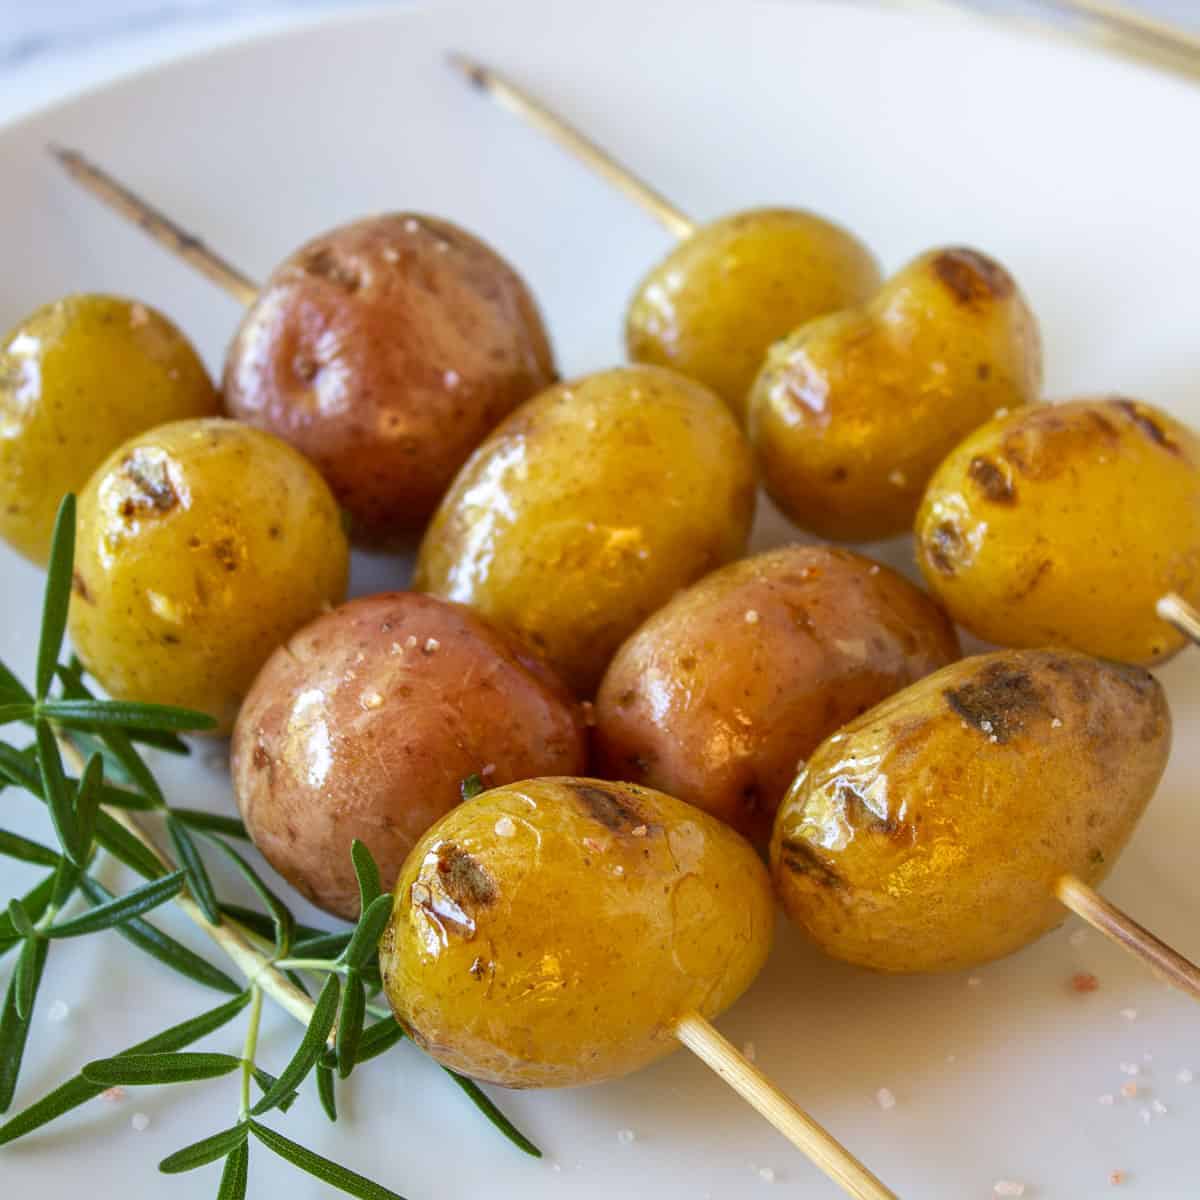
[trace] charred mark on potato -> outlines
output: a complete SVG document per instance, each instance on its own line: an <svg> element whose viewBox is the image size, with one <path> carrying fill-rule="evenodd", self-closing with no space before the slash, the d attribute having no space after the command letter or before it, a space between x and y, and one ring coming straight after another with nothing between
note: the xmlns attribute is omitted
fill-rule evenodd
<svg viewBox="0 0 1200 1200"><path fill-rule="evenodd" d="M977 364L976 372L976 376L979 381L985 382L990 379L992 371L990 364L985 362Z"/></svg>
<svg viewBox="0 0 1200 1200"><path fill-rule="evenodd" d="M1166 432L1160 424L1147 412L1146 408L1135 401L1123 398L1114 398L1111 403L1127 415L1145 436L1154 443L1176 456L1180 454L1180 447Z"/></svg>
<svg viewBox="0 0 1200 1200"><path fill-rule="evenodd" d="M1016 500L1016 492L1008 475L992 460L985 456L976 456L971 460L968 470L969 477L976 483L987 500L995 504L1012 505Z"/></svg>
<svg viewBox="0 0 1200 1200"><path fill-rule="evenodd" d="M495 881L483 866L470 853L454 843L447 842L437 848L437 871L443 890L460 907L473 909L492 906L499 898L499 890Z"/></svg>
<svg viewBox="0 0 1200 1200"><path fill-rule="evenodd" d="M226 571L232 572L237 570L238 558L236 546L232 538L222 538L214 542L211 548L215 558Z"/></svg>
<svg viewBox="0 0 1200 1200"><path fill-rule="evenodd" d="M975 679L957 688L947 689L943 693L950 708L962 719L998 743L1005 743L1024 730L1027 717L1045 710L1043 699L1028 671L1012 668L1001 662L992 662L985 667Z"/></svg>
<svg viewBox="0 0 1200 1200"><path fill-rule="evenodd" d="M1032 593L1040 584L1045 576L1054 567L1051 559L1043 559L1038 564L1029 577L1013 595L1014 600L1023 599Z"/></svg>
<svg viewBox="0 0 1200 1200"><path fill-rule="evenodd" d="M839 778L835 785L835 798L841 805L846 821L859 830L879 834L897 841L915 841L915 832L911 826L889 814L881 817L870 805L865 795L847 779Z"/></svg>
<svg viewBox="0 0 1200 1200"><path fill-rule="evenodd" d="M841 889L846 886L845 881L835 869L817 855L813 848L803 839L784 838L781 844L780 862L791 873L804 876L820 886L829 889Z"/></svg>
<svg viewBox="0 0 1200 1200"><path fill-rule="evenodd" d="M121 483L122 498L119 507L120 514L127 519L144 512L164 514L179 506L180 498L169 476L167 456L160 450L149 446L133 450L121 464L118 477Z"/></svg>
<svg viewBox="0 0 1200 1200"><path fill-rule="evenodd" d="M323 278L346 291L352 293L358 290L361 281L358 274L352 267L341 261L330 247L322 246L311 251L303 260L301 266L307 274Z"/></svg>
<svg viewBox="0 0 1200 1200"><path fill-rule="evenodd" d="M1001 265L986 256L968 248L954 248L942 252L935 257L932 264L934 272L960 304L969 307L981 306L991 301L1005 299L1014 292L1015 286L1011 277Z"/></svg>
<svg viewBox="0 0 1200 1200"><path fill-rule="evenodd" d="M588 815L606 828L619 833L630 832L635 827L647 824L638 810L617 794L592 785L573 783L568 785L581 801Z"/></svg>
<svg viewBox="0 0 1200 1200"><path fill-rule="evenodd" d="M72 592L80 598L83 602L94 605L95 601L82 574L76 569L72 575Z"/></svg>
<svg viewBox="0 0 1200 1200"><path fill-rule="evenodd" d="M956 575L956 560L961 554L963 545L962 536L957 526L950 521L943 521L932 530L925 540L926 551L932 565L943 574L950 576Z"/></svg>
<svg viewBox="0 0 1200 1200"><path fill-rule="evenodd" d="M267 751L261 743L256 743L252 755L252 762L254 767L258 770L263 770L270 766L271 760Z"/></svg>

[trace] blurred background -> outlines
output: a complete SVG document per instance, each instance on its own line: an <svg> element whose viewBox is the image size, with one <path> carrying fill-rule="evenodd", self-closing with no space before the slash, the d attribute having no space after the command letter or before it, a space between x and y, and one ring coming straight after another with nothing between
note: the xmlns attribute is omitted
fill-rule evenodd
<svg viewBox="0 0 1200 1200"><path fill-rule="evenodd" d="M123 42L162 36L208 38L216 31L235 25L276 24L289 17L364 6L361 0L35 0L0 0L0 73L45 62L49 56L118 51ZM1200 31L1200 0L1122 0L1125 6ZM1057 18L1050 15L1058 5L1052 0L963 0L962 6L1013 16L1071 20L1060 12ZM926 8L958 6L955 0L876 0ZM497 4L504 0L476 0L481 4ZM392 0L396 3L411 4L419 0ZM803 3L807 0L777 0L789 3ZM867 0L842 0L846 3L871 2Z"/></svg>

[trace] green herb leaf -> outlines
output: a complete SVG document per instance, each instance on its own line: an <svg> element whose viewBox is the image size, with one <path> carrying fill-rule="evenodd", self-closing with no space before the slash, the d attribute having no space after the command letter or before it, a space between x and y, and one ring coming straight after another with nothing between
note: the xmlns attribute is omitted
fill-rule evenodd
<svg viewBox="0 0 1200 1200"><path fill-rule="evenodd" d="M99 804L121 809L135 811L152 811L162 806L151 797L142 793L104 783L99 788Z"/></svg>
<svg viewBox="0 0 1200 1200"><path fill-rule="evenodd" d="M362 979L352 972L345 980L342 991L342 1002L335 1043L339 1076L344 1079L349 1077L357 1061L356 1057L363 1031L366 998Z"/></svg>
<svg viewBox="0 0 1200 1200"><path fill-rule="evenodd" d="M106 1086L89 1083L79 1074L0 1126L0 1145L13 1141L54 1120L100 1094ZM122 1054L139 1055L176 1051L223 1027L244 1009L250 998L249 990L235 998L128 1048ZM0 1111L4 1111L10 1102L19 1064L19 1052L15 1063L10 1063L3 1037L4 1020L0 1018ZM10 1067L12 1072L12 1080L6 1095L2 1090Z"/></svg>
<svg viewBox="0 0 1200 1200"><path fill-rule="evenodd" d="M53 887L49 907L60 911L65 905L77 886L81 875L80 869L64 858L56 869L53 879Z"/></svg>
<svg viewBox="0 0 1200 1200"><path fill-rule="evenodd" d="M534 1158L542 1158L542 1151L521 1132L480 1088L474 1081L443 1067L444 1071L464 1092L491 1123L520 1150Z"/></svg>
<svg viewBox="0 0 1200 1200"><path fill-rule="evenodd" d="M361 1200L405 1200L396 1193L284 1137L280 1134L256 1121L251 1120L250 1129L255 1138L275 1154L327 1184Z"/></svg>
<svg viewBox="0 0 1200 1200"><path fill-rule="evenodd" d="M160 878L166 873L166 869L152 852L107 813L101 811L98 815L95 833L96 842L108 852L147 879Z"/></svg>
<svg viewBox="0 0 1200 1200"><path fill-rule="evenodd" d="M31 704L22 702L9 702L0 704L0 726L19 721L28 722L34 718L34 709Z"/></svg>
<svg viewBox="0 0 1200 1200"><path fill-rule="evenodd" d="M21 905L30 920L36 922L41 918L51 901L55 890L56 874L52 873L43 879L21 898ZM14 927L9 912L0 913L0 941L9 940L19 940L21 936Z"/></svg>
<svg viewBox="0 0 1200 1200"><path fill-rule="evenodd" d="M96 821L102 800L101 789L103 782L103 758L98 754L93 754L88 760L78 784L75 801L76 821L81 854L85 861L93 845Z"/></svg>
<svg viewBox="0 0 1200 1200"><path fill-rule="evenodd" d="M146 953L179 973L211 988L234 995L241 994L242 988L240 984L199 955L140 917L133 917L125 920L115 927L117 933ZM89 875L84 875L79 883L89 902L98 906L113 900L115 896Z"/></svg>
<svg viewBox="0 0 1200 1200"><path fill-rule="evenodd" d="M219 838L209 835L210 842L224 852L254 889L267 908L273 923L273 939L276 953L281 956L286 955L293 939L295 923L293 915L281 899L272 891L251 866L239 853Z"/></svg>
<svg viewBox="0 0 1200 1200"><path fill-rule="evenodd" d="M48 948L45 940L39 937L26 937L21 950L13 980L16 990L15 999L17 1014L21 1021L28 1023L32 1015L37 992L42 976Z"/></svg>
<svg viewBox="0 0 1200 1200"><path fill-rule="evenodd" d="M67 494L61 500L56 517L47 569L41 628L36 665L36 697L40 701L46 697L53 680L65 633L73 579L76 513L75 495Z"/></svg>
<svg viewBox="0 0 1200 1200"><path fill-rule="evenodd" d="M290 951L291 956L298 959L335 959L346 949L352 937L352 931L344 931L321 934L297 941Z"/></svg>
<svg viewBox="0 0 1200 1200"><path fill-rule="evenodd" d="M474 798L483 792L485 788L480 775L475 772L460 781L460 795L462 800L466 801Z"/></svg>
<svg viewBox="0 0 1200 1200"><path fill-rule="evenodd" d="M226 1157L232 1152L245 1144L250 1133L246 1123L240 1123L232 1127L194 1143L164 1158L159 1164L158 1170L165 1174L184 1173Z"/></svg>
<svg viewBox="0 0 1200 1200"><path fill-rule="evenodd" d="M216 722L210 715L197 711L154 704L112 700L61 699L44 701L38 709L45 716L67 727L80 728L90 732L102 727L112 726L132 730L195 732L209 731L216 728Z"/></svg>
<svg viewBox="0 0 1200 1200"><path fill-rule="evenodd" d="M168 813L166 826L177 856L186 873L189 890L209 921L214 924L220 924L221 918L214 890L200 854L185 826Z"/></svg>
<svg viewBox="0 0 1200 1200"><path fill-rule="evenodd" d="M200 832L218 834L248 841L250 836L241 820L233 817L197 810L172 806L172 812L181 821L191 829Z"/></svg>
<svg viewBox="0 0 1200 1200"><path fill-rule="evenodd" d="M330 1121L336 1123L338 1118L333 1068L323 1061L317 1064L316 1071L316 1076L318 1096L323 1110Z"/></svg>
<svg viewBox="0 0 1200 1200"><path fill-rule="evenodd" d="M228 1156L222 1176L216 1200L245 1200L247 1188L249 1144L245 1142Z"/></svg>
<svg viewBox="0 0 1200 1200"><path fill-rule="evenodd" d="M251 931L264 940L270 941L273 937L274 923L270 918L255 910L236 904L222 903L220 907L222 914ZM326 936L326 931L296 923L295 933L298 938L309 939Z"/></svg>
<svg viewBox="0 0 1200 1200"><path fill-rule="evenodd" d="M0 1112L6 1112L14 1095L30 1025L28 1020L21 1017L17 1006L18 976L14 974L7 989L3 1007L0 1011ZM22 950L31 944L36 948L41 960L33 963L35 986L45 959L47 943L43 941L23 943Z"/></svg>
<svg viewBox="0 0 1200 1200"><path fill-rule="evenodd" d="M8 910L9 923L19 936L26 939L36 939L39 935L23 906L22 902L16 898L9 901Z"/></svg>
<svg viewBox="0 0 1200 1200"><path fill-rule="evenodd" d="M153 1086L210 1079L226 1075L241 1068L243 1060L231 1054L186 1052L139 1054L127 1053L89 1063L81 1069L81 1074L88 1082L105 1086Z"/></svg>
<svg viewBox="0 0 1200 1200"><path fill-rule="evenodd" d="M339 982L337 976L331 974L327 978L317 1001L307 1029L293 1057L276 1082L251 1110L254 1115L261 1115L280 1103L285 1096L298 1088L322 1054L337 1013L339 993Z"/></svg>
<svg viewBox="0 0 1200 1200"><path fill-rule="evenodd" d="M17 677L4 663L0 660L0 699L5 702L14 701L22 701L31 704L34 698Z"/></svg>
<svg viewBox="0 0 1200 1200"><path fill-rule="evenodd" d="M36 747L30 748L23 752L7 744L0 743L0 773L14 784L24 788L41 798L41 782L35 758Z"/></svg>
<svg viewBox="0 0 1200 1200"><path fill-rule="evenodd" d="M376 952L380 938L391 916L393 907L393 898L389 893L377 897L362 914L350 942L341 956L340 961L355 970L363 966L370 957Z"/></svg>
<svg viewBox="0 0 1200 1200"><path fill-rule="evenodd" d="M75 918L50 926L45 932L48 937L56 939L82 936L110 928L161 905L179 893L184 883L185 873L181 870L144 884Z"/></svg>
<svg viewBox="0 0 1200 1200"><path fill-rule="evenodd" d="M278 1078L256 1065L252 1070L254 1079L264 1094L268 1092L278 1084ZM299 1097L298 1091L293 1091L278 1104L280 1111L286 1113Z"/></svg>
<svg viewBox="0 0 1200 1200"><path fill-rule="evenodd" d="M67 780L58 745L53 730L47 721L39 719L35 724L38 762L42 780L42 792L48 807L56 835L67 857L79 866L84 865L85 857L81 844L74 809L73 787Z"/></svg>
<svg viewBox="0 0 1200 1200"><path fill-rule="evenodd" d="M356 1064L361 1064L385 1052L398 1042L404 1039L406 1035L404 1030L394 1018L387 1018L374 1023L365 1030L359 1045L356 1057Z"/></svg>
<svg viewBox="0 0 1200 1200"><path fill-rule="evenodd" d="M366 912L370 905L382 892L382 887L379 869L368 847L357 839L352 841L351 854L360 892L360 914Z"/></svg>
<svg viewBox="0 0 1200 1200"><path fill-rule="evenodd" d="M61 860L61 856L49 848L15 833L0 829L0 854L10 858L41 865L55 866Z"/></svg>

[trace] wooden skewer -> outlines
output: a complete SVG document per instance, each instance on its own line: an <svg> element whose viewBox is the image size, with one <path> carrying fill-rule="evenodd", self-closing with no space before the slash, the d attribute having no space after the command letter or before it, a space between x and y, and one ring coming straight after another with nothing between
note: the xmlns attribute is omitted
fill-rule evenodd
<svg viewBox="0 0 1200 1200"><path fill-rule="evenodd" d="M889 1189L827 1131L804 1112L774 1085L704 1018L691 1012L679 1021L675 1030L678 1040L697 1056L849 1195L859 1200L897 1200L895 1194Z"/></svg>
<svg viewBox="0 0 1200 1200"><path fill-rule="evenodd" d="M74 179L111 208L138 226L154 240L207 277L240 303L248 307L258 296L257 285L205 245L202 240L185 230L76 151L52 145L49 150Z"/></svg>
<svg viewBox="0 0 1200 1200"><path fill-rule="evenodd" d="M1138 958L1163 979L1196 999L1200 1000L1200 968L1173 949L1108 901L1074 875L1065 875L1056 880L1055 891L1058 899L1068 908L1109 939Z"/></svg>
<svg viewBox="0 0 1200 1200"><path fill-rule="evenodd" d="M1200 645L1200 613L1176 593L1168 593L1158 600L1156 607L1157 614L1164 620L1172 624L1193 641Z"/></svg>
<svg viewBox="0 0 1200 1200"><path fill-rule="evenodd" d="M661 194L582 133L502 74L461 54L453 53L448 56L449 62L475 86L491 95L500 103L549 135L552 140L584 162L633 200L682 241L695 233L696 224Z"/></svg>

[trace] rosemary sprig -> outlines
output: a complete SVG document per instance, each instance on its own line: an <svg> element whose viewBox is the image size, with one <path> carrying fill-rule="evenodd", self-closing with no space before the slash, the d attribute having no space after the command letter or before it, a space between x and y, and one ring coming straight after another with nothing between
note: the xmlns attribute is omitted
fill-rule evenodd
<svg viewBox="0 0 1200 1200"><path fill-rule="evenodd" d="M0 828L0 856L49 869L39 883L0 909L0 955L15 950L15 965L0 1006L0 1113L14 1098L47 955L72 940L111 930L170 970L231 996L225 1003L110 1057L93 1061L74 1077L0 1126L0 1146L26 1135L92 1099L108 1086L158 1086L240 1075L237 1122L163 1159L161 1170L169 1175L223 1161L217 1200L245 1197L251 1143L348 1194L371 1200L398 1200L395 1193L288 1139L257 1119L270 1112L286 1113L311 1075L326 1115L337 1120L335 1082L405 1038L392 1015L369 1000L381 986L376 948L393 906L367 848L356 842L351 853L360 891L361 917L354 927L333 933L304 926L227 838L246 839L245 827L236 818L171 806L141 750L188 753L177 733L212 727L203 713L99 698L89 688L78 659L61 662L73 568L74 499L67 496L60 508L50 560L32 691L0 662L0 725L32 731L32 745L0 744L0 787L27 793L45 806L56 846ZM304 1024L304 1033L288 1063L277 1077L256 1061L263 998L270 996ZM224 950L248 981L244 985L152 924L146 914L172 900ZM203 858L205 847L226 856L255 892L261 911L220 901ZM473 1082L448 1072L485 1116L521 1150L541 1155ZM221 1029L245 1010L248 1014L241 1054L187 1050L194 1042ZM106 853L133 869L143 880L125 892L113 892L93 874ZM168 858L133 818L145 812L160 820L180 865ZM308 997L301 974L324 980L316 1002ZM73 915L63 912L78 893L89 907Z"/></svg>

